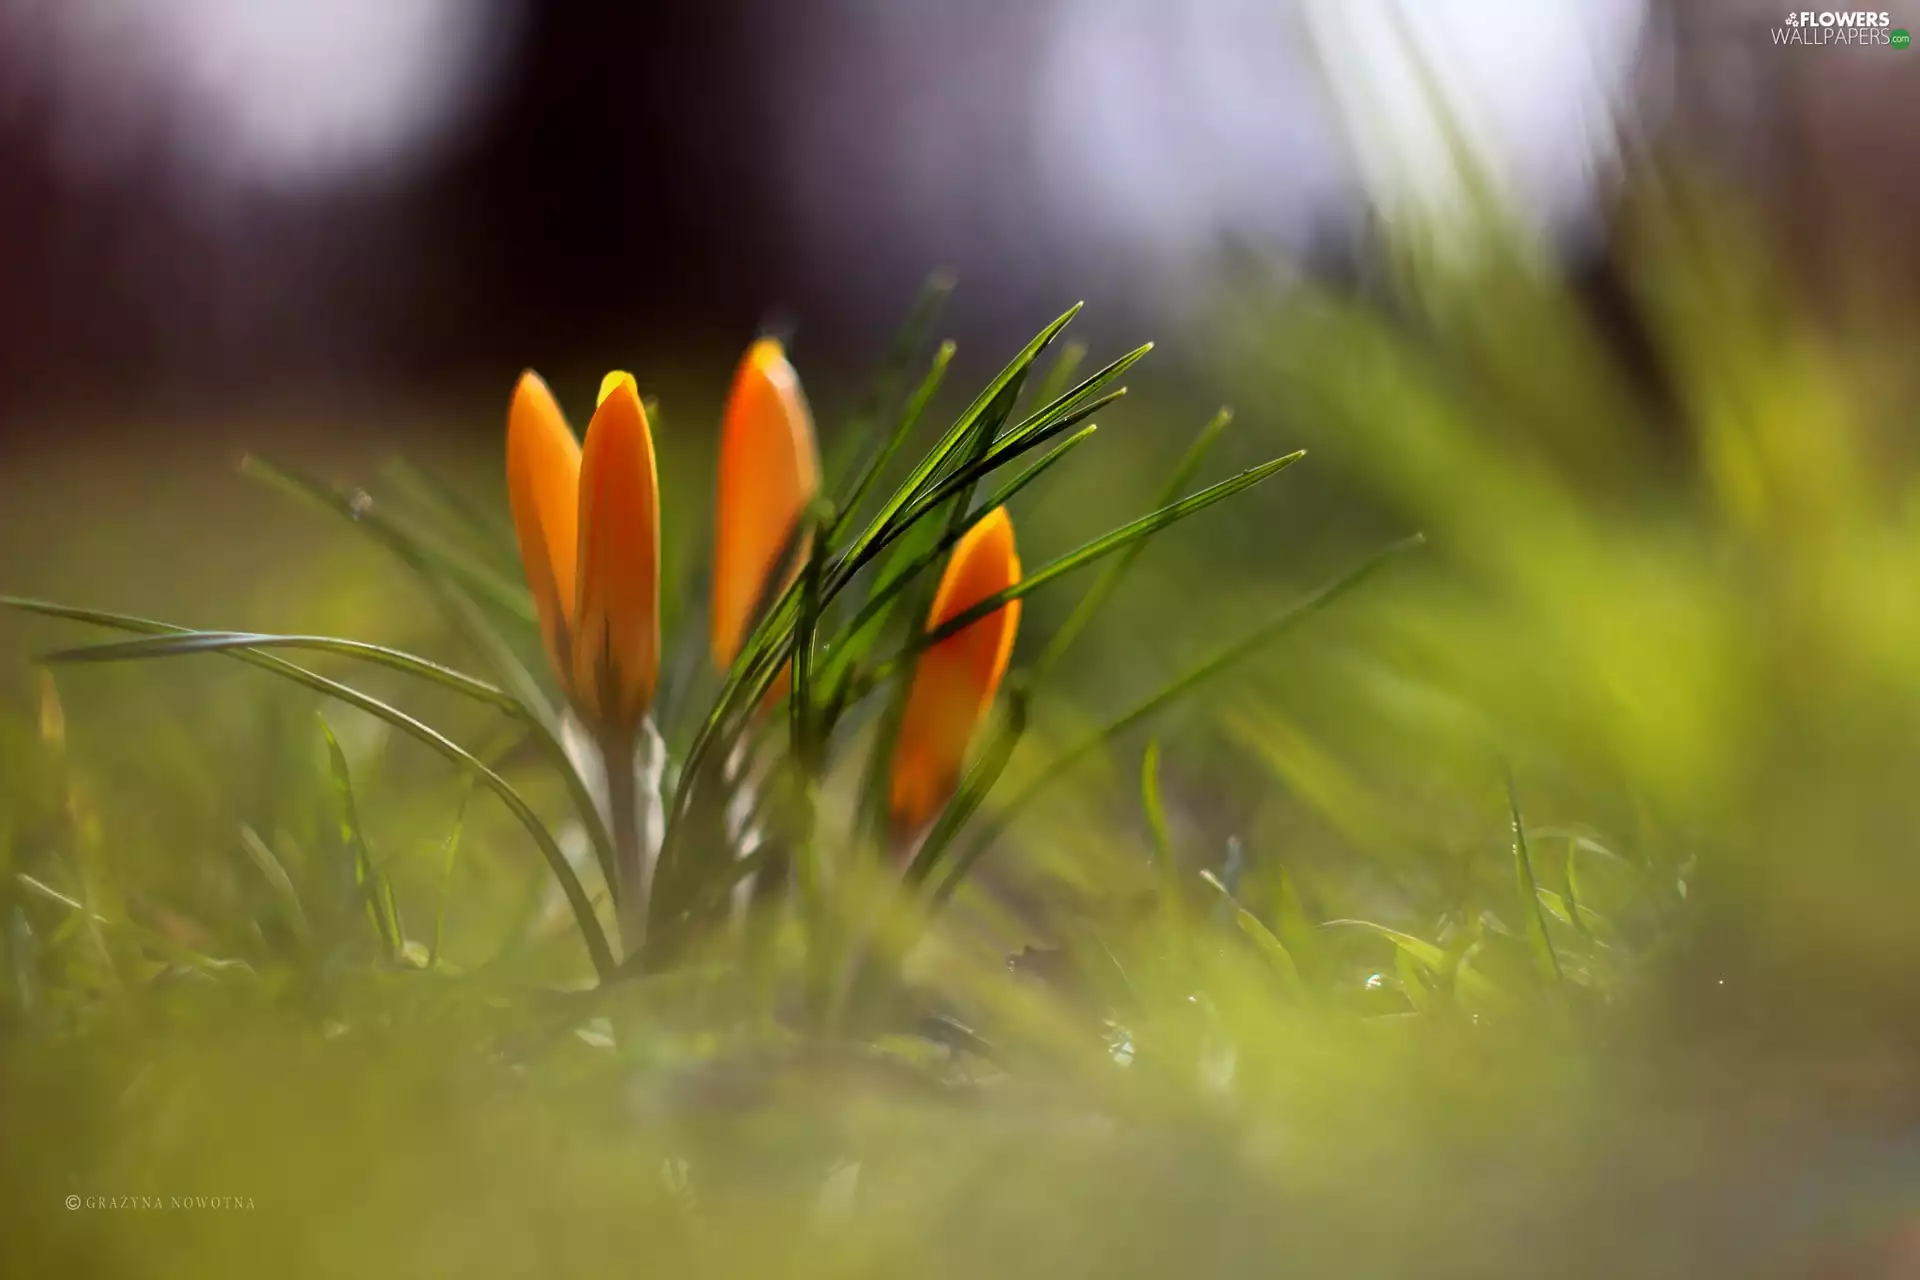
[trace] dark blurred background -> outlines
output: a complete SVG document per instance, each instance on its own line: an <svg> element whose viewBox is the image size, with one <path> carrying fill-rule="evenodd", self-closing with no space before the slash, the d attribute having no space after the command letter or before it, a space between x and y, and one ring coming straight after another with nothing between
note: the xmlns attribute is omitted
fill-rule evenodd
<svg viewBox="0 0 1920 1280"><path fill-rule="evenodd" d="M1445 161L1406 50L1414 48L1526 207L1576 259L1604 256L1606 196L1621 137L1690 139L1698 154L1766 190L1810 250L1858 231L1896 237L1919 210L1910 160L1918 54L1773 48L1776 5L1735 0L1470 0L1444 5L968 0L543 4L519 0L0 0L0 430L11 444L161 410L210 419L241 406L494 404L519 367L723 367L761 323L796 324L803 370L857 369L872 358L929 268L955 267L963 284L949 325L962 336L1014 342L1075 298L1089 299L1093 334L1176 336L1239 250L1281 251L1320 270L1345 267L1369 215L1443 198Z"/></svg>

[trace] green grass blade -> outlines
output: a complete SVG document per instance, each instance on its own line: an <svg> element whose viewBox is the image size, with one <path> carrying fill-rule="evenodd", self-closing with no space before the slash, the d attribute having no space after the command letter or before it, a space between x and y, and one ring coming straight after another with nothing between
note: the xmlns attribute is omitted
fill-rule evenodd
<svg viewBox="0 0 1920 1280"><path fill-rule="evenodd" d="M274 655L250 649L222 650L229 656L357 708L382 719L478 777L506 805L534 839L567 898L597 973L604 979L616 972L612 954L589 899L562 850L533 809L506 780L475 756L427 724L370 695ZM149 634L179 634L189 631L185 628L130 616L81 609L17 597L0 597L0 605L43 615Z"/></svg>
<svg viewBox="0 0 1920 1280"><path fill-rule="evenodd" d="M1240 904L1229 889L1209 869L1199 872L1201 880L1217 892L1229 908L1237 927L1276 971L1290 990L1302 993L1305 989L1301 975L1292 956L1282 941L1250 911Z"/></svg>
<svg viewBox="0 0 1920 1280"><path fill-rule="evenodd" d="M1139 786L1142 807L1154 845L1155 862L1164 906L1170 911L1176 912L1182 898L1179 872L1160 785L1160 748L1158 740L1154 739L1148 743L1143 753Z"/></svg>
<svg viewBox="0 0 1920 1280"><path fill-rule="evenodd" d="M312 931L297 890L283 864L251 826L241 823L239 830L239 841L242 849L281 902L291 928L303 943L312 941Z"/></svg>
<svg viewBox="0 0 1920 1280"><path fill-rule="evenodd" d="M986 598L909 643L910 652L923 650L1058 578L1097 561L1275 475L1304 456L1304 451L1297 451L1252 468L1182 500L1159 509L1114 530L1053 561L1012 586Z"/></svg>
<svg viewBox="0 0 1920 1280"><path fill-rule="evenodd" d="M444 843L444 858L441 877L436 895L434 923L426 968L430 971L437 968L442 947L447 896L461 841L467 809L472 793L472 780L469 774L457 807L453 826Z"/></svg>
<svg viewBox="0 0 1920 1280"><path fill-rule="evenodd" d="M440 522L458 530L473 544L484 549L492 568L513 580L521 571L515 534L509 520L486 510L437 476L400 458L394 458L381 468L381 476L407 501L433 514Z"/></svg>
<svg viewBox="0 0 1920 1280"><path fill-rule="evenodd" d="M1052 671L1085 628L1112 595L1147 545L1144 539L1129 548L1116 560L1107 565L1052 637L1033 667L1037 677ZM1213 445L1232 419L1232 411L1223 406L1201 430L1182 456L1159 499L1158 505L1163 507L1177 500L1179 494L1190 484Z"/></svg>
<svg viewBox="0 0 1920 1280"><path fill-rule="evenodd" d="M1469 966L1456 963L1437 945L1411 935L1374 922L1356 919L1339 919L1325 922L1323 929L1353 928L1366 931L1391 941L1398 950L1442 979L1452 979L1459 994L1482 1004L1490 1005L1504 1003L1502 993L1483 975Z"/></svg>
<svg viewBox="0 0 1920 1280"><path fill-rule="evenodd" d="M858 510L916 428L927 407L943 382L956 350L955 344L948 340L937 349L928 370L904 406L887 438L873 454L845 493L839 506L839 514L828 532L827 545L832 546L850 521L857 517Z"/></svg>
<svg viewBox="0 0 1920 1280"><path fill-rule="evenodd" d="M1147 342L1123 355L1070 389L1055 396L1012 427L997 441L997 445L1015 444L1067 416L1085 408L1090 401L1129 370L1154 349L1154 343Z"/></svg>
<svg viewBox="0 0 1920 1280"><path fill-rule="evenodd" d="M986 850L1014 816L1048 786L1125 731L1146 720L1276 640L1366 580L1397 554L1425 542L1419 534L1382 549L1347 573L1306 597L1267 623L1229 645L1055 757L995 815L994 819L956 859L953 872L934 897L936 905L950 895L955 882Z"/></svg>
<svg viewBox="0 0 1920 1280"><path fill-rule="evenodd" d="M1077 303L1033 338L979 395L914 469L846 552L832 575L834 582L842 582L871 558L873 544L893 530L900 512L929 485L932 480L976 434L982 416L1005 402L1010 413L1011 401L1005 397L1010 388L1017 396L1019 385L1033 363L1084 305Z"/></svg>
<svg viewBox="0 0 1920 1280"><path fill-rule="evenodd" d="M507 689L551 729L558 723L553 706L510 646L489 622L469 592L429 548L421 545L404 529L389 521L365 494L347 495L311 478L250 455L242 461L242 473L346 521L395 556L430 589L463 637L472 643ZM531 625L534 617L530 596L523 590L509 586L505 610L518 621Z"/></svg>
<svg viewBox="0 0 1920 1280"><path fill-rule="evenodd" d="M463 551L391 517L364 490L345 494L316 480L251 454L242 460L241 472L356 524L418 570L450 579L508 614L531 624L536 618L529 593L514 580Z"/></svg>
<svg viewBox="0 0 1920 1280"><path fill-rule="evenodd" d="M207 972L235 969L248 970L252 968L243 961L211 957L176 943L159 931L142 926L130 919L113 919L87 907L83 902L24 872L14 872L14 881L34 895L74 913L90 927L104 927L123 933L143 947L167 958L171 962L183 964Z"/></svg>
<svg viewBox="0 0 1920 1280"><path fill-rule="evenodd" d="M1276 870L1277 884L1274 896L1274 931L1309 978L1316 982L1324 971L1320 956L1314 927L1292 877L1283 866Z"/></svg>
<svg viewBox="0 0 1920 1280"><path fill-rule="evenodd" d="M903 323L896 332L880 366L836 447L826 472L834 480L825 492L844 494L851 471L852 460L861 445L872 436L883 413L894 400L911 364L930 338L934 327L956 285L951 271L934 271L923 281ZM862 468L863 477L870 468Z"/></svg>
<svg viewBox="0 0 1920 1280"><path fill-rule="evenodd" d="M475 648L513 699L524 709L524 717L546 756L560 772L609 886L615 885L611 834L587 787L560 741L560 715L526 666L485 615L468 590L431 547L423 545L407 529L393 522L364 494L346 495L316 480L252 455L243 460L241 472L347 521L392 554L425 584L461 635ZM530 625L534 614L528 593L511 583L503 588L494 582L495 595L504 589L508 613Z"/></svg>
<svg viewBox="0 0 1920 1280"><path fill-rule="evenodd" d="M337 637L210 631L202 631L64 649L44 655L38 660L50 664L96 663L182 656L236 649L286 648L329 652L352 657L425 679L476 700L512 712L520 710L517 701L497 687L427 659L392 648Z"/></svg>
<svg viewBox="0 0 1920 1280"><path fill-rule="evenodd" d="M353 863L355 882L388 952L389 961L399 963L406 940L390 881L376 869L373 857L361 823L349 768L343 751L325 716L317 718L327 751L330 777L338 827L338 837Z"/></svg>
<svg viewBox="0 0 1920 1280"><path fill-rule="evenodd" d="M1026 468L979 505L966 518L957 531L948 534L928 548L912 554L897 570L890 563L880 582L833 643L834 664L825 678L829 685L854 662L865 655L878 633L877 621L881 623L902 590L919 575L932 567L978 522L1009 501L1097 432L1097 424L1089 424Z"/></svg>
<svg viewBox="0 0 1920 1280"><path fill-rule="evenodd" d="M1516 890L1519 895L1519 908L1525 919L1525 930L1542 975L1557 988L1564 983L1564 976L1548 930L1538 884L1533 869L1524 824L1511 777L1505 781L1512 835Z"/></svg>
<svg viewBox="0 0 1920 1280"><path fill-rule="evenodd" d="M148 634L151 639L66 650L47 655L41 661L65 663L124 660L208 652L228 652L280 647L321 650L361 659L417 675L516 715L522 720L544 754L560 772L609 884L613 884L610 837L595 802L564 748L543 701L538 707L474 678L399 650L333 637L256 635L252 633L200 632L123 615L68 608L22 598L0 597L0 605Z"/></svg>
<svg viewBox="0 0 1920 1280"><path fill-rule="evenodd" d="M794 629L793 655L791 660L792 684L789 700L789 741L794 759L809 773L818 762L816 749L815 662L818 626L823 602L821 592L824 557L818 553L818 539L833 517L823 502L801 521L809 532L815 550L807 558L802 570L799 610Z"/></svg>
<svg viewBox="0 0 1920 1280"><path fill-rule="evenodd" d="M924 514L942 505L955 495L970 488L995 470L1083 422L1124 395L1124 388L1097 399L1014 442L995 445L982 456L955 469L903 512L900 519L902 526L910 525Z"/></svg>
<svg viewBox="0 0 1920 1280"><path fill-rule="evenodd" d="M1063 395L1088 353L1088 349L1083 343L1071 342L1064 345L1035 390L1035 400L1043 405L1054 401Z"/></svg>

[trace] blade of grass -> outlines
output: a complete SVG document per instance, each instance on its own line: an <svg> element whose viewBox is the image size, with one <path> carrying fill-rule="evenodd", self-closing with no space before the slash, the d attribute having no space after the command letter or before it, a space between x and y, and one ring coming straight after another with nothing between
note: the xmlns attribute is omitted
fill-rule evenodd
<svg viewBox="0 0 1920 1280"><path fill-rule="evenodd" d="M399 963L406 939L390 882L376 868L360 819L349 768L344 753L324 716L318 716L318 721L327 752L339 841L352 860L356 885L387 950L390 962Z"/></svg>
<svg viewBox="0 0 1920 1280"><path fill-rule="evenodd" d="M470 774L456 809L454 824L444 844L445 854L440 881L436 895L434 924L426 968L431 971L437 968L443 942L446 900L462 836L467 808L472 794L472 782Z"/></svg>
<svg viewBox="0 0 1920 1280"><path fill-rule="evenodd" d="M1526 920L1525 929L1541 974L1557 988L1564 984L1564 976L1548 930L1538 885L1533 870L1523 820L1511 776L1505 780L1512 834L1516 889L1520 896L1520 908Z"/></svg>
<svg viewBox="0 0 1920 1280"><path fill-rule="evenodd" d="M996 440L996 448L1014 445L1063 418L1082 409L1105 388L1122 376L1154 349L1154 343L1147 342L1131 350L1081 381L1070 389L1044 402L1041 407L1019 421Z"/></svg>
<svg viewBox="0 0 1920 1280"><path fill-rule="evenodd" d="M303 943L312 941L312 931L297 891L283 864L251 826L241 823L239 830L239 840L241 847L280 900L296 935Z"/></svg>
<svg viewBox="0 0 1920 1280"><path fill-rule="evenodd" d="M402 651L335 637L261 635L252 633L206 632L97 611L73 610L16 597L0 597L0 606L19 608L121 629L146 632L148 639L61 650L40 659L49 663L100 662L284 647L334 652L414 674L513 714L523 722L544 754L558 768L595 850L604 877L613 885L610 837L590 792L541 707L531 706L494 686Z"/></svg>
<svg viewBox="0 0 1920 1280"><path fill-rule="evenodd" d="M1200 879L1217 892L1230 910L1236 926L1276 971L1290 990L1302 993L1305 989L1300 972L1285 945L1251 912L1241 905L1228 888L1209 869L1199 872Z"/></svg>
<svg viewBox="0 0 1920 1280"><path fill-rule="evenodd" d="M1124 396L1123 388L1092 401L1016 442L1002 446L997 445L977 459L956 468L904 511L899 519L901 532L922 516L947 502L957 493L969 489L995 470L1086 420ZM891 541L891 537L882 539L872 550L877 551Z"/></svg>
<svg viewBox="0 0 1920 1280"><path fill-rule="evenodd" d="M87 907L84 903L24 872L15 872L14 881L34 895L77 914L91 926L103 926L125 933L141 946L166 957L172 962L212 972L237 969L250 971L251 967L241 960L211 957L177 944L163 934L126 919L113 919Z"/></svg>
<svg viewBox="0 0 1920 1280"><path fill-rule="evenodd" d="M1382 549L1344 575L1301 600L1275 618L1216 653L1119 716L1111 720L1048 763L996 814L994 819L956 859L953 869L932 896L935 908L948 900L961 879L1013 817L1044 789L1123 732L1160 711L1280 637L1363 582L1397 554L1425 542L1418 534Z"/></svg>
<svg viewBox="0 0 1920 1280"><path fill-rule="evenodd" d="M396 649L337 637L208 631L198 631L65 649L39 656L39 661L52 665L124 661L182 656L233 649L286 648L329 652L349 656L425 679L508 712L519 712L520 704L499 688L432 661Z"/></svg>
<svg viewBox="0 0 1920 1280"><path fill-rule="evenodd" d="M253 454L242 459L241 473L347 522L392 554L424 583L457 629L472 644L509 691L554 736L559 723L554 708L524 664L485 616L470 594L439 561L433 553L392 522L364 494L348 495L302 474L277 466ZM519 621L532 623L531 598L520 592L509 612ZM604 837L603 825L590 817L589 829Z"/></svg>
<svg viewBox="0 0 1920 1280"><path fill-rule="evenodd" d="M557 733L558 718L552 705L526 667L487 619L468 591L440 563L431 550L418 544L405 530L392 523L365 495L349 496L311 478L250 455L241 464L242 473L346 521L397 558L428 587L461 634L474 646L504 685L552 734ZM532 624L531 598L521 591L511 612L516 619Z"/></svg>
<svg viewBox="0 0 1920 1280"><path fill-rule="evenodd" d="M920 286L906 318L894 336L878 370L842 438L826 474L835 478L827 492L846 496L846 483L851 477L852 456L862 443L871 437L883 413L894 400L916 356L922 351L956 284L952 273L943 270L930 273ZM872 473L871 464L861 470L862 479Z"/></svg>
<svg viewBox="0 0 1920 1280"><path fill-rule="evenodd" d="M1035 676L1042 677L1051 672L1095 615L1106 603L1145 548L1146 540L1142 539L1105 567L1066 619L1056 631L1034 665ZM1184 453L1159 498L1157 505L1163 507L1173 503L1192 480L1213 445L1232 419L1232 411L1223 406L1202 429Z"/></svg>
<svg viewBox="0 0 1920 1280"><path fill-rule="evenodd" d="M1324 971L1316 942L1315 931L1293 879L1283 866L1277 869L1277 886L1274 897L1274 931L1295 959L1297 965L1303 966L1307 976L1317 982Z"/></svg>
<svg viewBox="0 0 1920 1280"><path fill-rule="evenodd" d="M844 496L835 521L828 531L826 543L831 548L850 521L857 518L859 508L911 435L943 381L956 350L955 344L948 340L937 349L928 370L896 419L891 431L862 469Z"/></svg>
<svg viewBox="0 0 1920 1280"><path fill-rule="evenodd" d="M253 454L242 459L241 472L355 523L411 564L430 567L434 573L456 582L507 613L530 624L535 620L531 598L516 582L461 551L390 516L363 490L346 493Z"/></svg>
<svg viewBox="0 0 1920 1280"><path fill-rule="evenodd" d="M1045 565L1016 584L986 598L909 642L908 652L919 652L1058 578L1123 549L1145 537L1243 491L1275 475L1304 456L1304 451L1297 451L1255 467L1122 526ZM903 655L896 655L889 663L897 663Z"/></svg>
<svg viewBox="0 0 1920 1280"><path fill-rule="evenodd" d="M1469 966L1456 963L1439 946L1409 934L1370 921L1355 919L1338 919L1325 922L1323 929L1351 928L1364 930L1391 941L1397 949L1442 979L1453 981L1461 994L1485 1004L1503 1003L1501 994L1491 981Z"/></svg>
<svg viewBox="0 0 1920 1280"><path fill-rule="evenodd" d="M511 577L520 573L515 537L510 522L486 511L439 477L400 458L394 458L382 467L381 474L403 497L434 514L443 522L460 530L477 544L484 547L496 571Z"/></svg>
<svg viewBox="0 0 1920 1280"><path fill-rule="evenodd" d="M616 971L612 954L588 897L563 852L533 809L506 780L469 752L427 724L370 695L271 654L248 649L234 649L221 652L381 718L463 768L471 771L501 799L534 839L568 899L597 972L604 978ZM0 597L0 606L123 630L156 634L179 634L188 629L135 617L81 609L17 597Z"/></svg>
<svg viewBox="0 0 1920 1280"><path fill-rule="evenodd" d="M1160 749L1158 739L1150 740L1143 754L1139 786L1142 807L1154 845L1155 863L1159 879L1163 907L1177 920L1178 908L1182 899L1179 873L1159 781Z"/></svg>
<svg viewBox="0 0 1920 1280"><path fill-rule="evenodd" d="M963 447L975 438L981 418L997 405L1006 404L1010 413L1011 402L1004 399L1008 388L1024 378L1031 365L1078 312L1083 304L1078 303L1044 328L995 377L914 469L833 568L832 580L841 582L869 558L872 544L891 530L902 509L922 492Z"/></svg>
<svg viewBox="0 0 1920 1280"><path fill-rule="evenodd" d="M1034 462L978 506L966 518L957 531L944 536L932 546L916 554L900 568L886 573L883 582L872 592L832 646L834 661L826 679L829 685L853 662L865 655L879 629L867 625L882 620L903 588L912 580L938 562L976 524L1006 503L1097 432L1097 424L1089 424ZM866 644L860 644L864 628Z"/></svg>
<svg viewBox="0 0 1920 1280"><path fill-rule="evenodd" d="M1088 354L1088 349L1083 343L1071 342L1064 346L1035 390L1035 400L1042 405L1047 404L1059 398L1066 390L1073 376Z"/></svg>

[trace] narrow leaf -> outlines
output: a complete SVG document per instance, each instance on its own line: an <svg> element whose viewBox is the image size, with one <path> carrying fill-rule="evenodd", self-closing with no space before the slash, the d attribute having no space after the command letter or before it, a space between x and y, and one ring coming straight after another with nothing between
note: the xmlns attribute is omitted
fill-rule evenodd
<svg viewBox="0 0 1920 1280"><path fill-rule="evenodd" d="M1357 928L1388 939L1403 953L1443 979L1451 978L1461 995L1485 1004L1504 1003L1502 994L1486 977L1467 965L1454 963L1439 946L1409 934L1369 921L1353 919L1327 921L1323 928Z"/></svg>
<svg viewBox="0 0 1920 1280"><path fill-rule="evenodd" d="M1300 973L1285 945L1251 912L1246 909L1211 871L1202 870L1199 877L1218 893L1230 908L1237 927L1279 974L1289 988L1299 992L1305 990Z"/></svg>
<svg viewBox="0 0 1920 1280"><path fill-rule="evenodd" d="M1035 672L1042 676L1051 671L1114 592L1147 545L1143 538L1105 567L1068 617L1055 632L1035 665ZM1223 406L1201 430L1183 455L1159 498L1158 505L1164 507L1174 502L1192 480L1215 442L1232 419L1232 412Z"/></svg>
<svg viewBox="0 0 1920 1280"><path fill-rule="evenodd" d="M434 927L426 967L430 970L437 968L443 939L446 901L461 841L467 808L472 794L472 778L469 774L456 809L454 824L444 843L444 859L441 878L436 898Z"/></svg>
<svg viewBox="0 0 1920 1280"><path fill-rule="evenodd" d="M956 857L953 871L932 898L936 905L949 897L955 883L985 851L1013 817L1048 786L1125 731L1147 719L1277 639L1363 582L1399 552L1424 543L1419 534L1381 550L1345 575L1303 599L1272 620L1222 650L1078 742L1050 762L996 814L995 819Z"/></svg>
<svg viewBox="0 0 1920 1280"><path fill-rule="evenodd" d="M230 656L355 707L388 722L451 761L471 771L501 799L532 836L567 897L597 972L604 978L613 974L616 966L593 907L565 855L538 816L514 788L479 759L430 726L356 688L318 674L272 654L250 649L223 650ZM0 597L0 606L125 630L150 634L182 634L188 629L136 617L82 609L18 597Z"/></svg>
<svg viewBox="0 0 1920 1280"><path fill-rule="evenodd" d="M333 637L211 631L198 631L72 648L43 655L39 660L51 664L94 663L183 656L237 649L286 648L330 652L348 656L426 679L479 701L514 713L520 709L517 701L493 685L424 658L384 646Z"/></svg>
<svg viewBox="0 0 1920 1280"><path fill-rule="evenodd" d="M829 681L864 654L878 630L867 625L884 616L902 589L920 574L930 569L963 538L967 530L1009 501L1097 431L1097 425L1091 423L1019 473L987 499L977 505L957 530L915 554L896 570L890 562L880 585L876 587L833 645L834 663Z"/></svg>
<svg viewBox="0 0 1920 1280"><path fill-rule="evenodd" d="M910 647L918 652L1060 577L1125 548L1139 540L1269 478L1305 456L1301 450L1260 465L1120 527L1047 564L1018 583L975 604L933 630L913 640Z"/></svg>
<svg viewBox="0 0 1920 1280"><path fill-rule="evenodd" d="M1516 885L1520 909L1526 921L1525 928L1541 973L1556 986L1564 984L1564 976L1547 927L1537 882L1533 871L1524 824L1510 776L1506 784L1512 835Z"/></svg>
<svg viewBox="0 0 1920 1280"><path fill-rule="evenodd" d="M280 900L295 934L304 942L311 940L312 932L297 891L285 867L252 827L243 823L239 829L239 839L241 847Z"/></svg>
<svg viewBox="0 0 1920 1280"><path fill-rule="evenodd" d="M974 434L981 417L1000 403L1010 387L1017 391L1031 364L1078 312L1082 304L1077 304L1047 326L995 377L915 468L843 556L834 578L842 580L856 568L870 558L872 544L891 530L900 511L921 492Z"/></svg>
<svg viewBox="0 0 1920 1280"><path fill-rule="evenodd" d="M349 769L344 753L323 715L318 720L327 751L340 843L352 860L356 885L365 899L368 910L387 949L389 961L398 963L405 941L390 881L377 870L361 824Z"/></svg>
<svg viewBox="0 0 1920 1280"><path fill-rule="evenodd" d="M1143 754L1139 787L1143 810L1153 839L1156 865L1159 875L1163 903L1170 908L1177 906L1182 898L1180 881L1175 852L1166 818L1159 777L1160 749L1158 738L1149 742Z"/></svg>
<svg viewBox="0 0 1920 1280"><path fill-rule="evenodd" d="M938 348L927 372L895 421L892 431L863 468L844 497L834 524L829 530L827 542L830 547L849 522L857 517L858 509L913 432L943 380L956 350L955 344L949 341Z"/></svg>

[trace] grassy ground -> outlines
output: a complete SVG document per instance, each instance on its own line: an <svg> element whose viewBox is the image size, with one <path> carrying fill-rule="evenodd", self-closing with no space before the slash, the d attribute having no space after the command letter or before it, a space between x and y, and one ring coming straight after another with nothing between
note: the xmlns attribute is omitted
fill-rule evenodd
<svg viewBox="0 0 1920 1280"><path fill-rule="evenodd" d="M1809 305L1727 209L1648 198L1630 204L1622 256L1653 357L1628 362L1553 274L1508 240L1440 260L1397 246L1368 300L1275 284L1224 300L1219 381L1242 410L1188 490L1303 445L1308 461L1156 538L1056 677L1036 689L1026 733L966 836L1005 830L863 1017L821 1020L810 1002L819 937L923 924L846 864L830 909L753 936L722 929L648 972L594 987L575 925L524 827L459 771L386 723L215 656L41 671L23 656L102 638L72 622L9 620L0 799L7 984L0 1013L0 1206L12 1275L414 1274L1898 1276L1920 1265L1911 1037L1920 556L1906 319L1882 307ZM9 590L187 622L356 635L479 669L413 578L347 526L243 481L151 444L34 475L9 512ZM1148 506L1207 411L1160 401L1102 411L1100 439L1014 502L1029 570ZM592 857L561 780L511 723L444 691L320 654L313 666L404 705L498 766L590 877ZM1185 697L1124 726L1014 816L1002 812L1071 745L1384 544L1419 531L1427 542ZM699 503L669 497L670 607L697 619ZM852 803L872 721L852 719L817 781L823 832ZM1097 568L1030 602L1015 669L1032 669ZM352 882L357 851L391 889L408 948L390 950ZM667 494L704 490L707 459L666 445ZM450 456L443 467L498 516L497 476ZM372 479L383 452L376 435L321 468Z"/></svg>

